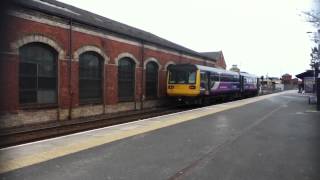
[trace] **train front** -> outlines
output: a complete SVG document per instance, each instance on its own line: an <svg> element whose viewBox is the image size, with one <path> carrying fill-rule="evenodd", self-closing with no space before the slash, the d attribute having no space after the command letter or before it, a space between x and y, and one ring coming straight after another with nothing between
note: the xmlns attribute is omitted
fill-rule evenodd
<svg viewBox="0 0 320 180"><path fill-rule="evenodd" d="M177 65L171 65L168 67L167 82L167 95L171 97L175 97L181 100L186 98L199 96L200 92L200 75L199 71L195 65L187 64L179 64Z"/></svg>

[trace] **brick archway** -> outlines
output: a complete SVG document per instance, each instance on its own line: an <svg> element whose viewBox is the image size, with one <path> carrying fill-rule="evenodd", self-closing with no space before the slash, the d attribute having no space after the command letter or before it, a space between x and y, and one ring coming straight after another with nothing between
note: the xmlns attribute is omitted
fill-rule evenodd
<svg viewBox="0 0 320 180"><path fill-rule="evenodd" d="M59 57L60 60L65 58L65 53L64 51L58 43L50 38L42 35L36 34L32 34L34 35L28 35L21 38L16 41L11 43L10 45L12 50L15 54L19 54L19 48L23 46L24 45L35 42L38 42L46 44L50 46L55 49L58 53Z"/></svg>
<svg viewBox="0 0 320 180"><path fill-rule="evenodd" d="M163 70L166 71L169 65L173 65L177 63L174 63L176 62L170 61L166 63Z"/></svg>
<svg viewBox="0 0 320 180"><path fill-rule="evenodd" d="M147 64L150 62L155 62L158 66L158 70L160 70L162 66L161 65L158 61L158 60L152 57L148 58L144 61L144 69L146 69Z"/></svg>
<svg viewBox="0 0 320 180"><path fill-rule="evenodd" d="M74 56L73 57L75 61L79 61L79 57L82 53L92 51L92 52L96 52L97 53L103 57L105 65L106 64L108 64L110 58L105 54L103 50L95 46L89 45L85 46L84 46L78 49L74 52Z"/></svg>
<svg viewBox="0 0 320 180"><path fill-rule="evenodd" d="M137 68L138 67L139 67L140 62L134 57L135 56L130 53L126 52L124 53L122 53L118 55L115 59L115 65L118 66L119 60L120 60L125 57L131 58L135 63Z"/></svg>

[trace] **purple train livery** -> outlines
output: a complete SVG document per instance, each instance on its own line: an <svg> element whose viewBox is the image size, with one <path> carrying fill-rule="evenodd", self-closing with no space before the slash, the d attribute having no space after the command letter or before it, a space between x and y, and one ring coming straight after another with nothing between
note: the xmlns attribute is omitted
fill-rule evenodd
<svg viewBox="0 0 320 180"><path fill-rule="evenodd" d="M207 104L216 99L220 98L224 99L228 99L246 97L254 96L258 94L259 88L259 84L258 77L254 75L242 72L241 73L215 68L200 65L184 64L179 64L175 65L168 66L167 83L167 93L169 97L172 97L184 102L187 104Z"/></svg>

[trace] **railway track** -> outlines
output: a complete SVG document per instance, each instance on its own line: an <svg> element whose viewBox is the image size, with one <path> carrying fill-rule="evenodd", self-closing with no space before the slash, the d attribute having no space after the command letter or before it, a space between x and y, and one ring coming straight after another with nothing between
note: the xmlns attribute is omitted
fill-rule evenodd
<svg viewBox="0 0 320 180"><path fill-rule="evenodd" d="M191 109L196 107L184 106L172 106L164 108L157 108L139 111L140 110L134 111L126 112L119 114L109 114L96 116L77 119L72 120L68 120L56 121L48 123L33 125L11 129L0 129L0 148L2 148L45 139L51 138L74 133L113 125L130 122L138 120L169 114L183 111ZM224 102L231 101L229 100L224 100L222 101L218 101L210 105L218 104Z"/></svg>
<svg viewBox="0 0 320 180"><path fill-rule="evenodd" d="M105 115L88 118L83 118L72 120L57 121L49 123L23 127L18 128L1 130L0 133L0 148L2 148L21 144L60 136L93 129L134 121L163 115L169 114L186 110L191 109L191 107L183 107L179 106L177 107L172 107L152 109L141 111L133 111L121 114L111 115Z"/></svg>

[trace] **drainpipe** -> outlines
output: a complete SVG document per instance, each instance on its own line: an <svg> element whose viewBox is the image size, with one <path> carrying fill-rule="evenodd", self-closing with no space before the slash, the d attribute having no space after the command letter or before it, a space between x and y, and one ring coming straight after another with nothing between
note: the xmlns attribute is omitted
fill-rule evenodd
<svg viewBox="0 0 320 180"><path fill-rule="evenodd" d="M58 103L57 112L57 118L56 116L57 121L60 121L60 109L61 105L60 98L61 93L60 92L60 82L61 78L60 73L61 72L60 69L61 65L60 64L60 57L58 58L57 67L57 80L58 78L57 83L57 105Z"/></svg>
<svg viewBox="0 0 320 180"><path fill-rule="evenodd" d="M144 72L145 74L144 67L144 43L145 42L141 41L141 69L142 67L141 74L141 87L140 102L140 110L143 110L143 104L145 95L144 94L144 84L145 86L144 77Z"/></svg>
<svg viewBox="0 0 320 180"><path fill-rule="evenodd" d="M72 57L73 59L72 50L72 41L73 43L72 34L72 29L73 21L74 20L70 19L69 37L69 47L68 58L69 56L68 63L68 91L70 99L69 101L68 118L70 121L72 118L72 110L73 96L73 92L71 88L72 88L71 82L72 80Z"/></svg>
<svg viewBox="0 0 320 180"><path fill-rule="evenodd" d="M107 113L106 112L106 99L105 101L106 97L106 89L107 85L106 78L106 66L107 66L105 62L103 64L103 70L102 79L103 83L102 81L102 87L103 85L102 89L103 93L102 91L103 101L102 101L103 103L103 114ZM106 62L106 59L105 60Z"/></svg>
<svg viewBox="0 0 320 180"><path fill-rule="evenodd" d="M107 88L106 87L108 86L107 77L106 72L107 74L107 66L108 62L106 58L103 63L103 67L102 82L103 80L102 85L103 86L102 89L103 102L102 100L103 106L103 112L101 113L106 114L106 102L107 104L106 97L107 95L106 94ZM106 51L106 54L109 54L108 47L108 41L103 41L103 47L102 45L103 49Z"/></svg>

